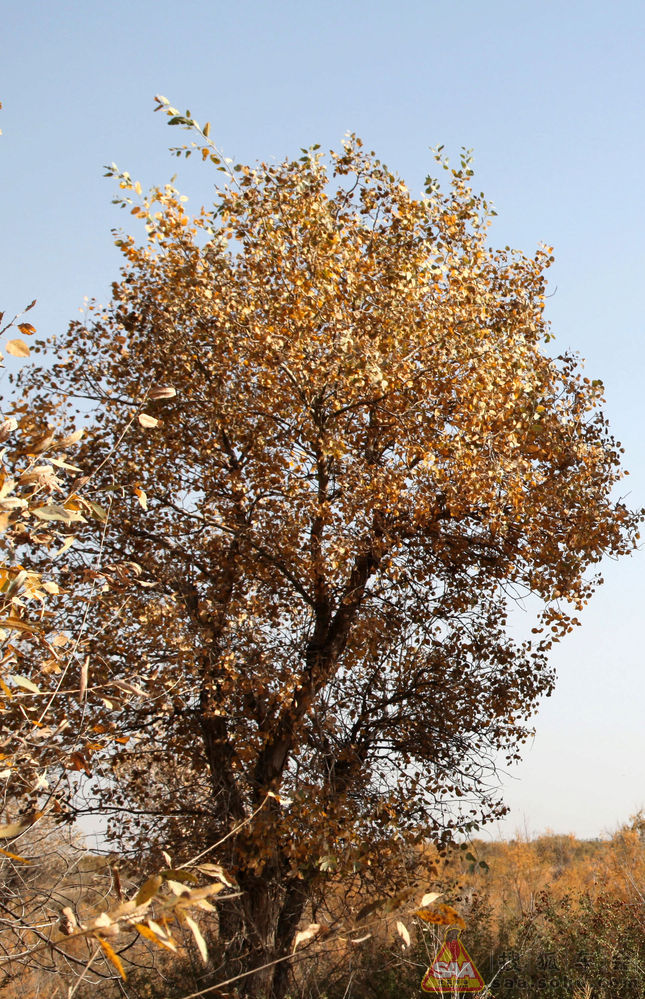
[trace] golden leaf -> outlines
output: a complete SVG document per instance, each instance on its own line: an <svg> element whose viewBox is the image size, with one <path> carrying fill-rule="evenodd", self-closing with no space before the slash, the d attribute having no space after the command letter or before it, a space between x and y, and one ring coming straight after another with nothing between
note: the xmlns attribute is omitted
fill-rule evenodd
<svg viewBox="0 0 645 999"><path fill-rule="evenodd" d="M160 875L154 875L147 879L140 888L135 898L137 905L142 905L149 901L156 896L162 884L163 880Z"/></svg>
<svg viewBox="0 0 645 999"><path fill-rule="evenodd" d="M110 961L116 968L123 979L126 980L126 975L121 961L118 955L107 941L103 939L100 935L96 934L95 936L106 955Z"/></svg>
<svg viewBox="0 0 645 999"><path fill-rule="evenodd" d="M17 357L24 358L30 356L30 349L24 341L17 339L12 339L7 342L5 346L6 351L10 354Z"/></svg>

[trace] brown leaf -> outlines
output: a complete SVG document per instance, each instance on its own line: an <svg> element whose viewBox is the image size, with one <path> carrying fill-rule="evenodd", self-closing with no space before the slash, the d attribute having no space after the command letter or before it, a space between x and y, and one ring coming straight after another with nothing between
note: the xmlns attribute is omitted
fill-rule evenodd
<svg viewBox="0 0 645 999"><path fill-rule="evenodd" d="M87 689L89 666L90 657L87 655L81 667L80 674L79 697L82 701L85 696Z"/></svg>
<svg viewBox="0 0 645 999"><path fill-rule="evenodd" d="M152 400L166 399L175 397L177 393L175 388L171 386L159 386L150 390L149 397Z"/></svg>
<svg viewBox="0 0 645 999"><path fill-rule="evenodd" d="M441 905L435 910L421 909L415 910L413 914L427 923L438 925L456 925L464 930L466 924L463 919L453 907L445 905Z"/></svg>

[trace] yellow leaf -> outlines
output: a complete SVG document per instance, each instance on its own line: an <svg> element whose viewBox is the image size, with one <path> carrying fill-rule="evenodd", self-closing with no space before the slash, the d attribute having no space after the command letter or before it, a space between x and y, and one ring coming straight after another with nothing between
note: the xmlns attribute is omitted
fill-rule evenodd
<svg viewBox="0 0 645 999"><path fill-rule="evenodd" d="M153 920L149 918L148 925L152 932L156 934L158 938L158 942L172 951L176 951L177 949L176 945L169 932L163 927Z"/></svg>
<svg viewBox="0 0 645 999"><path fill-rule="evenodd" d="M22 340L16 339L12 339L6 343L6 349L9 354L18 357L28 357L30 354L30 349Z"/></svg>
<svg viewBox="0 0 645 999"><path fill-rule="evenodd" d="M0 838L5 839L10 839L18 836L29 827L31 823L27 822L15 822L0 826Z"/></svg>
<svg viewBox="0 0 645 999"><path fill-rule="evenodd" d="M146 925L142 923L137 923L133 926L142 936L160 946L167 947L163 940Z"/></svg>
<svg viewBox="0 0 645 999"><path fill-rule="evenodd" d="M137 905L142 905L152 899L157 894L162 883L162 878L158 875L154 875L146 880L139 890L136 896Z"/></svg>
<svg viewBox="0 0 645 999"><path fill-rule="evenodd" d="M34 694L40 694L42 693L38 686L24 676L17 674L12 674L11 678L16 685Z"/></svg>
<svg viewBox="0 0 645 999"><path fill-rule="evenodd" d="M27 864L31 863L30 861L18 855L14 854L7 850L0 848L0 853L1 853L14 860Z"/></svg>
<svg viewBox="0 0 645 999"><path fill-rule="evenodd" d="M117 969L122 978L125 980L126 976L121 960L109 943L97 935L96 938L108 958Z"/></svg>

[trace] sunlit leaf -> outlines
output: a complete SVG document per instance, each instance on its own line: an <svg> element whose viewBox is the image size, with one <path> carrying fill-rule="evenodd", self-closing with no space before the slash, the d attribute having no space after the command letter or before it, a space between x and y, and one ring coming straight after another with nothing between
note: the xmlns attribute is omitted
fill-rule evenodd
<svg viewBox="0 0 645 999"><path fill-rule="evenodd" d="M321 933L322 925L318 923L311 923L303 930L297 932L294 939L293 952L295 952L299 945L313 939Z"/></svg>
<svg viewBox="0 0 645 999"><path fill-rule="evenodd" d="M149 901L157 895L164 880L158 875L153 875L145 881L138 891L135 898L137 905L142 905Z"/></svg>
<svg viewBox="0 0 645 999"><path fill-rule="evenodd" d="M397 919L396 925L397 931L403 940L406 948L411 945L411 940L409 932L405 924L398 920Z"/></svg>
<svg viewBox="0 0 645 999"><path fill-rule="evenodd" d="M115 966L121 977L125 980L126 976L122 963L118 955L107 941L98 934L96 938L104 952L112 964Z"/></svg>
<svg viewBox="0 0 645 999"><path fill-rule="evenodd" d="M36 694L40 694L41 692L40 688L34 683L26 677L19 674L12 674L11 679L15 685L29 692Z"/></svg>
<svg viewBox="0 0 645 999"><path fill-rule="evenodd" d="M160 421L146 413L140 413L138 416L138 420L141 426L145 428L153 428L157 426Z"/></svg>
<svg viewBox="0 0 645 999"><path fill-rule="evenodd" d="M24 341L17 339L12 339L5 344L5 348L8 353L14 356L22 358L28 357L30 354L30 349Z"/></svg>
<svg viewBox="0 0 645 999"><path fill-rule="evenodd" d="M192 933L200 953L200 955L204 964L208 964L208 952L205 940L196 922L188 915L184 914L184 920L190 929Z"/></svg>

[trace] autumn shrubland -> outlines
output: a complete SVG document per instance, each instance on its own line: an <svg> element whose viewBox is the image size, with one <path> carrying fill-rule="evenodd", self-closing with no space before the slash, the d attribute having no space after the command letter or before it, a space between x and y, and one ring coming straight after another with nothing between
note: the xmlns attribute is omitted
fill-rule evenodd
<svg viewBox="0 0 645 999"><path fill-rule="evenodd" d="M640 813L608 839L585 841L572 836L548 834L535 838L497 842L480 839L452 852L441 867L437 882L466 922L461 936L492 994L500 999L579 999L586 994L603 999L641 995L645 987L645 824ZM333 999L346 995L384 999L418 994L421 980L444 938L444 930L413 917L408 924L413 936L410 948L398 935L395 922L381 926L361 949L342 954L343 960L323 959L317 969L315 988L303 989L305 995L323 994Z"/></svg>
<svg viewBox="0 0 645 999"><path fill-rule="evenodd" d="M491 781L496 753L516 760L538 701L553 689L550 649L571 630L598 583L601 557L628 555L637 543L639 516L614 497L623 454L602 411L602 383L584 376L577 356L556 353L544 311L550 247L529 256L489 245L490 205L474 191L468 154L453 167L437 152L442 183L429 177L419 198L354 136L325 158L316 146L281 164L231 164L210 140L210 129L158 98L157 109L190 138L175 154L199 157L217 179L213 205L192 216L172 184L149 190L113 165L107 169L138 233L119 233L124 264L107 306L96 306L52 341L24 341L36 332L18 316L8 353L47 361L13 373L2 424L2 616L3 942L8 994L29 973L35 994L82 995L95 989L135 995L237 994L269 999L296 995L397 994L412 981L445 926L463 921L473 929L478 960L510 948L535 955L569 911L590 922L601 909L596 862L619 884L619 854L636 863L639 831L626 830L610 852L556 838L497 847L472 838L505 808ZM99 815L110 874L100 901L88 904L45 852L21 855L31 836ZM537 609L531 634L518 639L507 626L512 606L526 596ZM617 921L632 903L637 868L612 910ZM465 838L473 843L461 867L451 850Z"/></svg>

